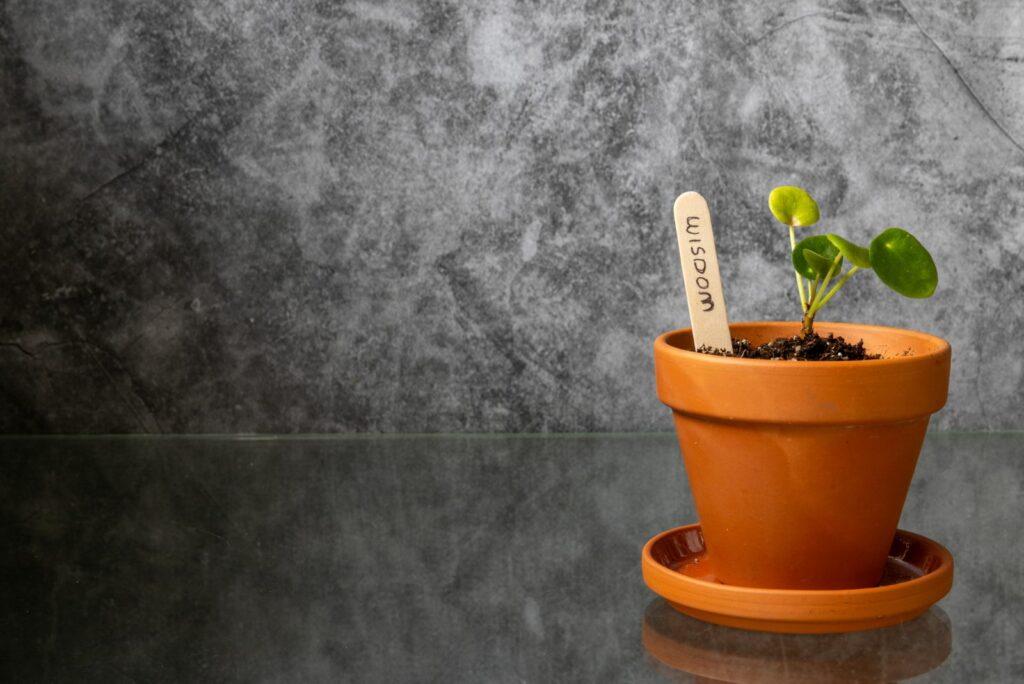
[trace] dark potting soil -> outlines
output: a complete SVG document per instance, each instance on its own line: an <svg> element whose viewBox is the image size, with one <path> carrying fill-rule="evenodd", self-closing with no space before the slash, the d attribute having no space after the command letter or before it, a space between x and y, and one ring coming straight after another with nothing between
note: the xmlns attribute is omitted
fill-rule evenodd
<svg viewBox="0 0 1024 684"><path fill-rule="evenodd" d="M777 338L771 341L755 347L746 339L732 339L733 347L732 352L722 349L710 349L705 345L696 351L721 356L771 360L828 361L868 360L881 358L880 354L868 354L864 348L863 339L855 344L847 343L842 336L837 337L830 334L824 338L813 332L809 337L798 336Z"/></svg>

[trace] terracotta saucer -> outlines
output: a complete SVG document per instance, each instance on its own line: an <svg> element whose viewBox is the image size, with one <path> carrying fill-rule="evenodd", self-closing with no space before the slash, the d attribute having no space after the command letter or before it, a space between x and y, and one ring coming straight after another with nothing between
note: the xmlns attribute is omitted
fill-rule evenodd
<svg viewBox="0 0 1024 684"><path fill-rule="evenodd" d="M949 592L953 578L953 560L949 551L939 544L920 535L898 530L893 542L883 578L879 586L847 590L787 590L732 586L715 581L713 561L706 553L700 524L692 524L663 532L648 541L642 552L642 569L645 583L680 612L707 622L748 630L794 633L846 632L873 629L914 619Z"/></svg>

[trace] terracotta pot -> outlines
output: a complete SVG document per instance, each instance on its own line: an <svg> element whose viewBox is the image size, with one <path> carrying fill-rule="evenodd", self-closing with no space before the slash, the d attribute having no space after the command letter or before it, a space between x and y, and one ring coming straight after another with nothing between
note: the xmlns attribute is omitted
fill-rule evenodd
<svg viewBox="0 0 1024 684"><path fill-rule="evenodd" d="M881 360L836 362L771 361L729 358L695 353L689 328L666 333L654 342L658 397L673 410L676 430L708 553L718 580L731 585L791 589L836 589L875 586L880 580L930 417L946 403L951 354L948 342L928 334L886 327L816 322L818 334L834 333L884 356ZM799 334L799 324L787 322L732 323L732 337L749 339L755 345L778 337Z"/></svg>

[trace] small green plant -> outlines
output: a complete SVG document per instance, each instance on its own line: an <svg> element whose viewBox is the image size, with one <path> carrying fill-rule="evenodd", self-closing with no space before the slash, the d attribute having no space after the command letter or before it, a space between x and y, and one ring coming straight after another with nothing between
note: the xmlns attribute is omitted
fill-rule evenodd
<svg viewBox="0 0 1024 684"><path fill-rule="evenodd" d="M930 254L914 236L901 228L891 227L878 234L866 248L833 233L809 236L797 241L795 229L815 224L819 219L819 210L816 202L806 191L798 187L782 186L772 190L769 197L769 206L774 216L788 228L797 287L803 312L801 334L805 337L812 335L814 318L856 271L871 269L883 283L900 294L913 298L928 298L934 293L938 280L937 270ZM846 273L841 275L844 259L853 265Z"/></svg>

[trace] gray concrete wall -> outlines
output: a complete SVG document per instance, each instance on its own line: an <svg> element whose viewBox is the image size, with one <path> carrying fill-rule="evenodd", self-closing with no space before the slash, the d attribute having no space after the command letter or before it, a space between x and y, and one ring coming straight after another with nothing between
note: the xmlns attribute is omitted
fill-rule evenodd
<svg viewBox="0 0 1024 684"><path fill-rule="evenodd" d="M899 325L941 334L955 346L950 404L935 422L945 428L1022 427L1024 304L1024 6L1016 2L564 2L528 3L350 2L9 2L0 5L0 430L9 431L362 431L663 430L670 418L654 396L650 343L659 332L688 324L673 240L670 203L681 190L698 189L711 200L732 320L793 318L798 311L783 232L767 212L766 195L775 184L801 184L818 197L827 228L860 240L891 224L917 232L939 263L941 284L931 301L903 300L863 274L836 298L825 318Z"/></svg>

